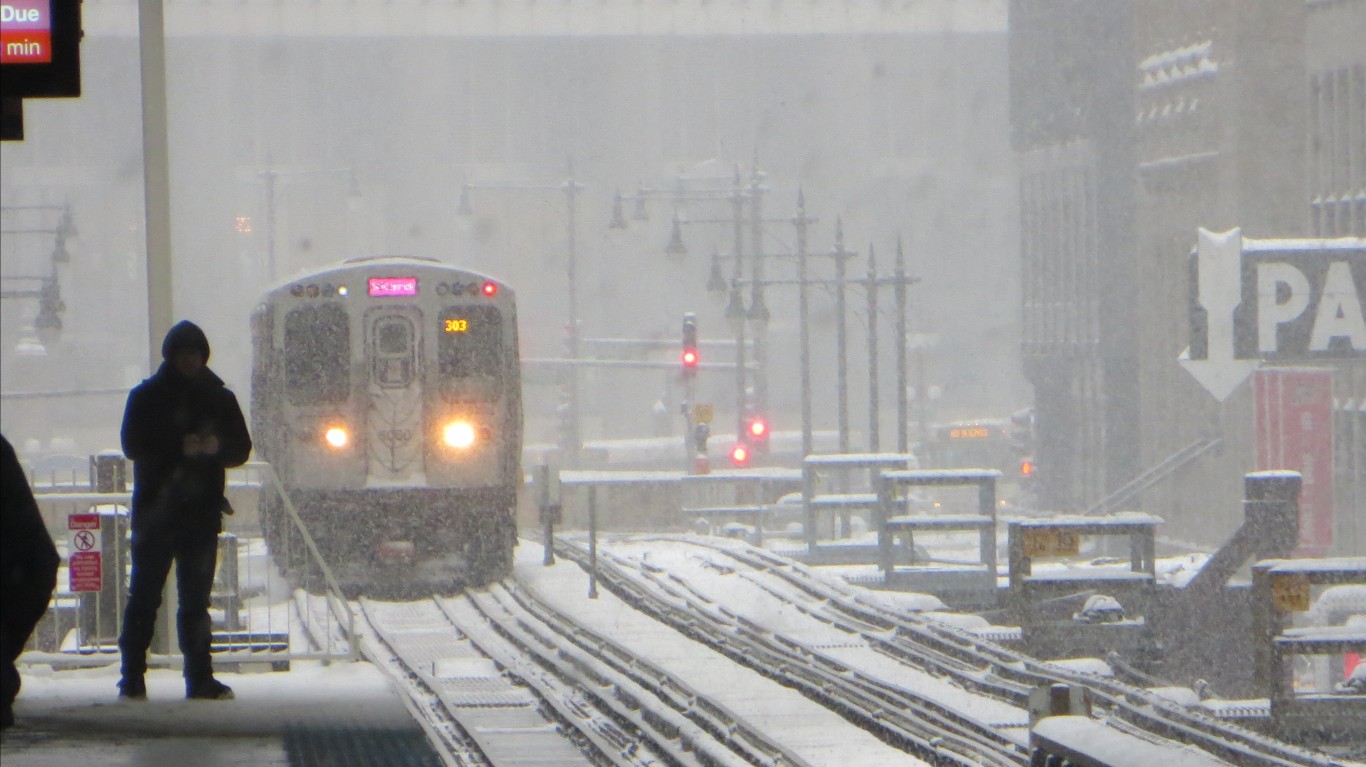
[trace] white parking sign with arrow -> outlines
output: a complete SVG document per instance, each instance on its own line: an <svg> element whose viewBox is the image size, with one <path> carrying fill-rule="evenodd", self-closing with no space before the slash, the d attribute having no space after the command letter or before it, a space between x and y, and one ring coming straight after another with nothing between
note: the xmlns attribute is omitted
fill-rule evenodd
<svg viewBox="0 0 1366 767"><path fill-rule="evenodd" d="M1197 247L1198 303L1205 310L1207 321L1207 356L1203 359L1192 359L1189 345L1178 357L1180 364L1219 401L1226 399L1257 367L1257 360L1235 359L1234 328L1234 311L1242 301L1240 280L1242 245L1241 229L1234 229L1220 234L1200 228Z"/></svg>
<svg viewBox="0 0 1366 767"><path fill-rule="evenodd" d="M1217 401L1223 401L1262 363L1297 364L1366 358L1366 319L1363 315L1362 296L1366 294L1366 241L1359 238L1313 239L1245 239L1236 228L1223 233L1199 230L1192 280L1196 287L1191 304L1191 342L1178 361Z"/></svg>

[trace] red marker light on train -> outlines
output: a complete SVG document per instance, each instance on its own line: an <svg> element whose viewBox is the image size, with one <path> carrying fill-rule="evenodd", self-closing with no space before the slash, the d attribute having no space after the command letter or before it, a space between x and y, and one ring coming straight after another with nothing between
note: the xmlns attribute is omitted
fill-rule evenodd
<svg viewBox="0 0 1366 767"><path fill-rule="evenodd" d="M485 282L482 287L482 293L488 297L496 296L498 288L496 283L492 282Z"/></svg>

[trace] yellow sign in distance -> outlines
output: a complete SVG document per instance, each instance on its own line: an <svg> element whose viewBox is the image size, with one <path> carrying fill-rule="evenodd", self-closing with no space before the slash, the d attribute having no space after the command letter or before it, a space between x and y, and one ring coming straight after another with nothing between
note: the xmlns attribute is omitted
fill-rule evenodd
<svg viewBox="0 0 1366 767"><path fill-rule="evenodd" d="M1042 557L1073 556L1079 554L1080 546L1080 535L1073 531L1044 528L1027 528L1022 529L1022 540L1025 557Z"/></svg>
<svg viewBox="0 0 1366 767"><path fill-rule="evenodd" d="M1310 583L1308 574L1302 573L1285 573L1272 575L1272 597L1274 610L1281 612L1299 612L1308 611L1310 604Z"/></svg>
<svg viewBox="0 0 1366 767"><path fill-rule="evenodd" d="M704 424L710 424L713 420L713 403L696 403L693 407L693 419L694 423Z"/></svg>

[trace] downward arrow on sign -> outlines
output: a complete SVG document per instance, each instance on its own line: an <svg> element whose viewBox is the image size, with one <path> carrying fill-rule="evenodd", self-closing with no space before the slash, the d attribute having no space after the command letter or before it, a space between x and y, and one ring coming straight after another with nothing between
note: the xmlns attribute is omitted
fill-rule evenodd
<svg viewBox="0 0 1366 767"><path fill-rule="evenodd" d="M1242 250L1241 230L1237 228L1221 233L1214 233L1200 228L1197 250L1198 301L1207 318L1207 358L1191 359L1189 346L1179 355L1179 363L1218 401L1223 402L1258 366L1257 360L1235 359L1234 354L1234 311L1241 301L1240 273Z"/></svg>

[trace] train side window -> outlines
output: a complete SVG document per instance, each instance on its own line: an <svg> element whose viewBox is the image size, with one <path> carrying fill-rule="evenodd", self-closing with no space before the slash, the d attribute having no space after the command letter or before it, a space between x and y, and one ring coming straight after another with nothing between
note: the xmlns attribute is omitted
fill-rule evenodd
<svg viewBox="0 0 1366 767"><path fill-rule="evenodd" d="M477 377L497 382L504 374L502 315L497 308L488 306L452 306L444 309L439 317L438 336L439 376L444 386L461 380Z"/></svg>
<svg viewBox="0 0 1366 767"><path fill-rule="evenodd" d="M394 315L379 318L373 323L374 345L372 379L383 388L404 388L412 383L415 367L415 333L412 321L403 316Z"/></svg>
<svg viewBox="0 0 1366 767"><path fill-rule="evenodd" d="M350 332L348 318L344 309L334 304L295 308L286 314L284 325L284 348L286 395L291 405L302 406L343 402L349 397Z"/></svg>

